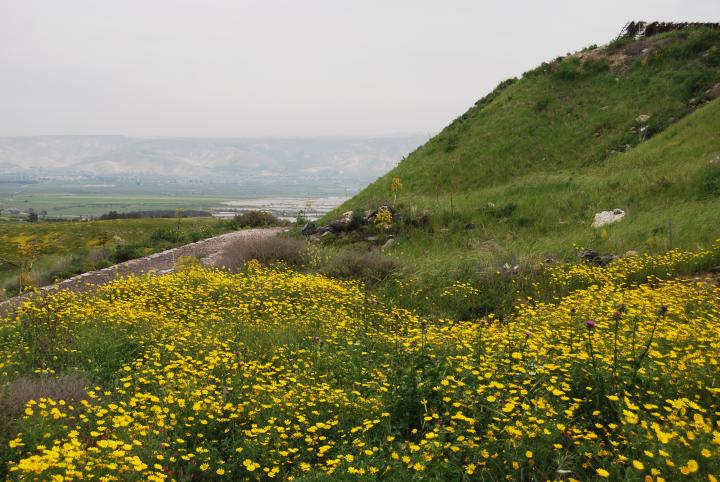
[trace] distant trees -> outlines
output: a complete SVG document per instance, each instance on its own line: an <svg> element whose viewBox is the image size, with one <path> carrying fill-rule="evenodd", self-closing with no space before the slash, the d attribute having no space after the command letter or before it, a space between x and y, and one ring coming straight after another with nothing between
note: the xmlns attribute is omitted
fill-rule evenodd
<svg viewBox="0 0 720 482"><path fill-rule="evenodd" d="M113 210L101 215L99 219L102 220L127 219L152 218L166 218L189 217L207 217L212 216L210 212L198 210L184 210L186 209L172 210L168 209L166 210L158 210L136 211L121 213Z"/></svg>
<svg viewBox="0 0 720 482"><path fill-rule="evenodd" d="M38 222L39 218L37 213L32 210L31 209L28 213L27 220L28 222L33 223Z"/></svg>

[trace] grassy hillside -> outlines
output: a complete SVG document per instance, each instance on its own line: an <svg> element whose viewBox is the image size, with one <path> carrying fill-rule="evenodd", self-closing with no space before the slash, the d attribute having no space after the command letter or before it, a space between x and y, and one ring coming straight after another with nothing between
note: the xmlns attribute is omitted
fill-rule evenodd
<svg viewBox="0 0 720 482"><path fill-rule="evenodd" d="M450 257L455 250L483 253L479 242L491 239L493 256L505 254L503 261L536 255L572 256L577 245L621 254L630 249L654 252L680 246L694 248L710 244L720 233L720 228L715 221L720 210L720 101L713 101L650 140L629 151L582 170L563 169L552 172L526 173L508 182L455 194L428 195L405 192L400 196L399 209L431 212L431 224L424 228L401 230L398 234L408 250L442 250ZM619 207L628 213L624 220L601 229L591 228L594 213ZM468 223L476 224L476 229L465 229Z"/></svg>
<svg viewBox="0 0 720 482"><path fill-rule="evenodd" d="M525 175L567 169L581 169L607 161L618 152L639 144L641 135L630 130L647 124L646 138L651 138L691 111L706 89L720 80L720 31L698 29L655 36L635 41L621 40L605 47L593 48L543 65L517 79L505 81L436 136L405 159L395 169L360 193L349 205L387 198L389 180L396 176L402 179L406 191L413 194L460 193L498 185ZM637 122L638 115L650 115L648 122Z"/></svg>
<svg viewBox="0 0 720 482"><path fill-rule="evenodd" d="M499 310L500 297L510 310L518 296L528 295L534 278L521 273L538 272L546 261L573 261L580 247L623 256L628 250L657 254L676 247L695 249L710 246L720 235L720 100L707 100L705 91L720 80L720 32L698 28L633 41L622 40L556 60L503 84L392 170L332 213L392 204L395 211L393 226L384 234L395 235L394 247L386 251L407 265L403 282L382 284L382 290L416 309L426 299L426 312L456 316L470 316ZM456 281L467 282L487 297L471 309L441 308L440 295ZM600 229L590 227L596 212L622 208L627 214L624 220ZM344 244L358 250L370 247L361 234L348 234L327 243L331 252ZM509 266L520 279L498 285L494 274L507 271ZM391 189L392 179L399 178L403 187L395 196Z"/></svg>

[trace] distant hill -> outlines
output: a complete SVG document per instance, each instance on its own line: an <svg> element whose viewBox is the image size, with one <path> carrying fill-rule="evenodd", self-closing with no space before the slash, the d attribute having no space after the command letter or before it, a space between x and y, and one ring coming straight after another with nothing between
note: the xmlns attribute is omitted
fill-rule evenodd
<svg viewBox="0 0 720 482"><path fill-rule="evenodd" d="M46 175L50 174L65 175L79 174L116 176L143 175L238 180L277 178L277 182L287 178L311 180L327 178L338 179L345 178L349 184L366 183L375 179L392 167L405 155L427 140L427 135L409 134L368 138L297 138L217 139L191 138L166 138L144 139L119 136L64 136L0 137L0 170L3 174Z"/></svg>

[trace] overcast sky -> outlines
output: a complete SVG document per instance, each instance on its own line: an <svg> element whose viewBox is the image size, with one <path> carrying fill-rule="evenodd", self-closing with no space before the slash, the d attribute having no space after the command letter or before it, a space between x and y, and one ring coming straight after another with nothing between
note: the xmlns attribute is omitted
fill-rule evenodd
<svg viewBox="0 0 720 482"><path fill-rule="evenodd" d="M608 43L629 19L692 21L720 21L720 0L504 0L500 1L406 0L257 0L0 0L0 135L79 134L120 134L136 136L184 136L213 137L371 135L404 132L436 133L506 77L518 76L541 62L594 43Z"/></svg>

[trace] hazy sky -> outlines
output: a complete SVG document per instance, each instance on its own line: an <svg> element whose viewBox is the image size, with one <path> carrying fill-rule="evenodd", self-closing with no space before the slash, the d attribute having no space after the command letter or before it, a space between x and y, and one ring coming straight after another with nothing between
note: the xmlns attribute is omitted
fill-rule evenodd
<svg viewBox="0 0 720 482"><path fill-rule="evenodd" d="M0 135L77 134L121 134L137 136L266 136L369 135L400 132L437 132L505 78L519 75L541 62L594 43L608 43L629 19L706 21L720 21L720 0L504 0L500 1L406 0L259 0L0 0Z"/></svg>

